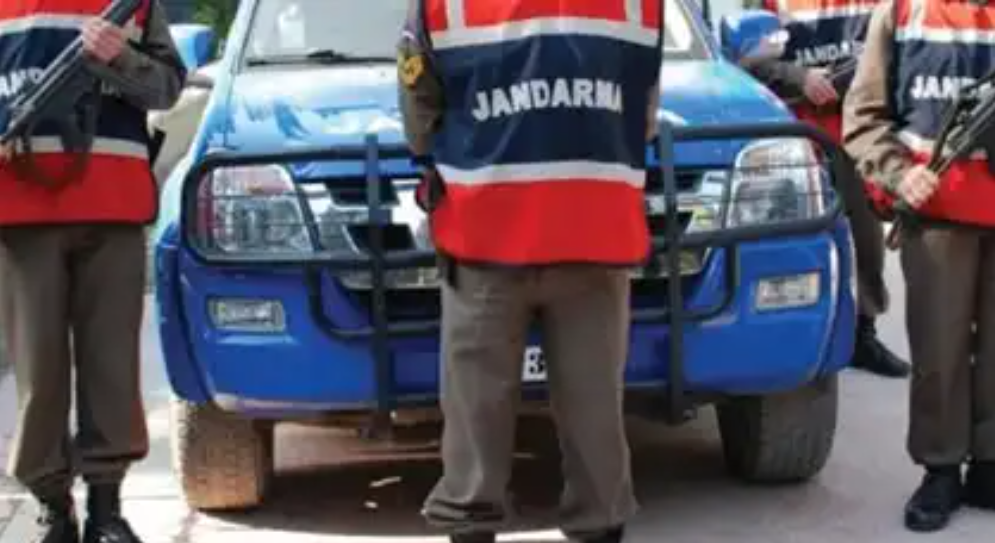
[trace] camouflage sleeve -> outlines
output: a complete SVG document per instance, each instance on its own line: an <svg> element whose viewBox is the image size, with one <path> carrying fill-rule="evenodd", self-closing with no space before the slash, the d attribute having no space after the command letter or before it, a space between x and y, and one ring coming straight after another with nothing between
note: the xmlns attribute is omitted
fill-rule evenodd
<svg viewBox="0 0 995 543"><path fill-rule="evenodd" d="M158 0L152 0L144 35L138 43L131 41L120 56L108 65L95 60L88 61L89 70L123 95L128 100L144 110L165 110L173 106L180 96L186 75L186 71L170 34L165 13Z"/></svg>
<svg viewBox="0 0 995 543"><path fill-rule="evenodd" d="M896 122L894 117L889 65L892 59L894 27L892 2L888 0L877 7L871 20L865 45L853 83L844 102L843 111L843 142L846 150L854 158L858 170L863 177L892 192L912 164L909 150L898 139L895 134Z"/></svg>
<svg viewBox="0 0 995 543"><path fill-rule="evenodd" d="M424 31L425 26L421 15L420 0L410 0L410 5L408 19L398 45L399 100L404 128L408 143L416 158L422 159L432 155L432 138L442 122L444 110L444 95L442 81L432 61L431 49Z"/></svg>
<svg viewBox="0 0 995 543"><path fill-rule="evenodd" d="M765 59L742 63L742 67L754 77L781 97L787 97L804 96L804 90L807 73L807 68L794 63L777 59Z"/></svg>

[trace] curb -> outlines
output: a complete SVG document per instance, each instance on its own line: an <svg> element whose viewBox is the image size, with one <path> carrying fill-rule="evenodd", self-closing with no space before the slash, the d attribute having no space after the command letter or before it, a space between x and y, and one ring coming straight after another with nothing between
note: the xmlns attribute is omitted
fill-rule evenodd
<svg viewBox="0 0 995 543"><path fill-rule="evenodd" d="M2 474L0 474L0 543L20 543L28 540L22 528L15 526L18 531L12 530L12 526L18 523L23 524L23 520L18 520L19 517L24 516L21 500L8 494L13 493L12 485L8 485ZM0 460L0 472L5 468L7 453L7 448L13 429L13 411L15 407L15 394L12 377L5 376L9 369L9 365L0 364L0 416Z"/></svg>

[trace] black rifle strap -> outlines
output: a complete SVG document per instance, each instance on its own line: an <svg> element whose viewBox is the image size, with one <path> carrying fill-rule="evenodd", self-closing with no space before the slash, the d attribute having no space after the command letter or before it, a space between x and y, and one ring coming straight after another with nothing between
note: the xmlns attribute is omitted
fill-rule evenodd
<svg viewBox="0 0 995 543"><path fill-rule="evenodd" d="M166 137L166 133L160 129L156 129L151 136L149 144L149 164L154 166L164 145Z"/></svg>
<svg viewBox="0 0 995 543"><path fill-rule="evenodd" d="M61 175L52 176L37 164L31 139L37 126L30 126L19 141L20 146L15 146L13 156L10 163L17 177L52 188L61 188L81 179L89 164L100 112L101 94L101 84L95 81L92 91L83 97L74 110L64 119L59 120L60 132L58 137L63 147L63 154L71 155L72 159Z"/></svg>

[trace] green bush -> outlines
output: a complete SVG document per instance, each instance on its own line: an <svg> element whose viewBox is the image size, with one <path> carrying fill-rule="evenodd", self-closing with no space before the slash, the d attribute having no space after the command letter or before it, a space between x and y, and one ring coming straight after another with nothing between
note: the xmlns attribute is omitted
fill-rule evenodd
<svg viewBox="0 0 995 543"><path fill-rule="evenodd" d="M210 26L214 29L220 41L223 41L226 36L234 18L238 7L238 0L195 0L193 19L196 23L203 24Z"/></svg>

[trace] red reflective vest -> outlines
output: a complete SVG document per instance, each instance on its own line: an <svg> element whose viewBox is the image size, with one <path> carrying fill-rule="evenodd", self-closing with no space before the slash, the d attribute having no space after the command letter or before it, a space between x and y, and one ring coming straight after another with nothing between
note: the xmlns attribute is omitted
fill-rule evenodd
<svg viewBox="0 0 995 543"><path fill-rule="evenodd" d="M915 0L895 0L895 37L892 67L895 84L893 98L899 137L912 153L917 163L929 162L934 140L938 135L946 110L956 95L960 86L978 79L995 70L995 43L991 36L995 34L995 5L981 6L965 1ZM995 227L995 178L988 171L987 160L982 153L974 153L970 159L959 161L943 176L938 190L919 211L923 215L941 220Z"/></svg>
<svg viewBox="0 0 995 543"><path fill-rule="evenodd" d="M784 59L808 68L826 67L859 55L871 14L879 0L764 0L765 9L777 13L782 20L789 37L786 47ZM824 130L837 142L842 142L841 102L820 109L806 103L792 108L799 119L813 124Z"/></svg>
<svg viewBox="0 0 995 543"><path fill-rule="evenodd" d="M661 4L660 0L424 0L410 30L431 50L432 60L443 81L447 107L431 153L445 184L445 196L432 214L432 228L435 247L456 258L475 262L519 265L582 262L629 265L645 260L650 243L645 215L643 190L646 174L646 114L662 61Z"/></svg>
<svg viewBox="0 0 995 543"><path fill-rule="evenodd" d="M145 223L154 219L157 207L157 191L148 161L148 138L145 112L107 93L101 100L101 111L90 160L81 177L62 187L50 188L32 180L19 177L10 165L0 165L0 225L105 222ZM110 0L0 0L0 110L7 105L28 80L37 80L41 73L68 44L78 36L80 27L87 18L100 14L110 4ZM50 177L60 177L72 159L62 150L58 125L40 124L31 139L37 166ZM134 31L141 32L147 20L149 5L141 8L134 21Z"/></svg>

